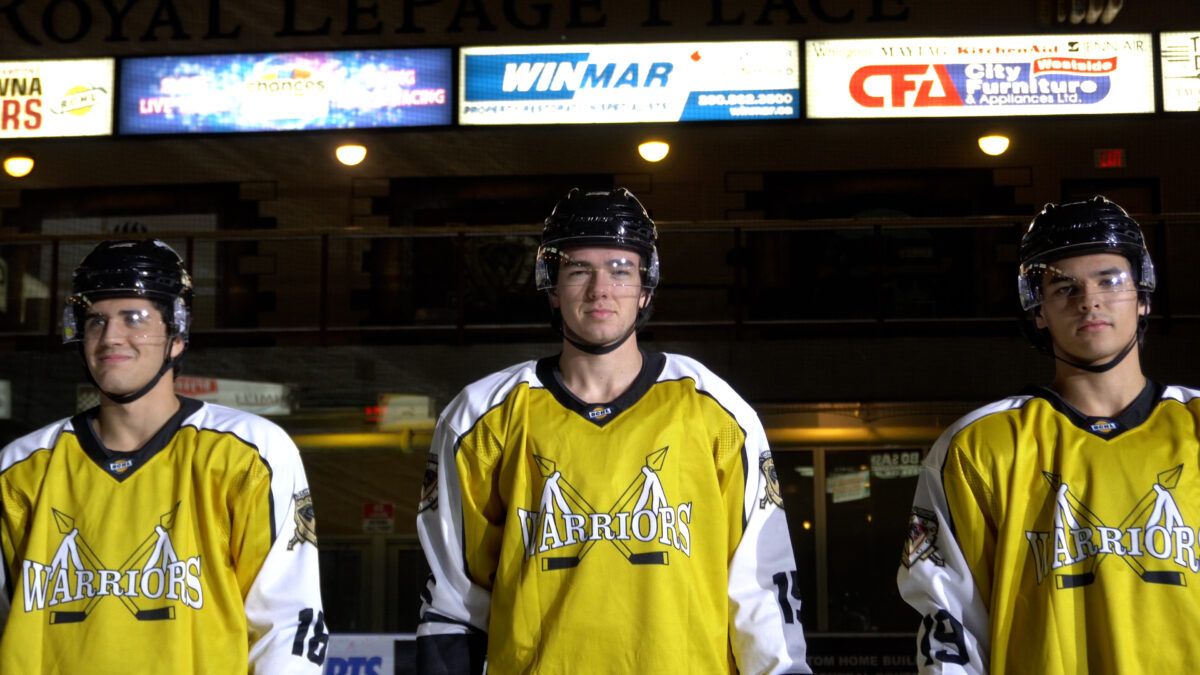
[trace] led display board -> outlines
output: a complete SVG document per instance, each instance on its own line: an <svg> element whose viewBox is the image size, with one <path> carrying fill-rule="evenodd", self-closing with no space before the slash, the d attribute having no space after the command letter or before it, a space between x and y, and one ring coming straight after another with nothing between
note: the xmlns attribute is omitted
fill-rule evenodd
<svg viewBox="0 0 1200 675"><path fill-rule="evenodd" d="M123 59L120 76L119 130L121 134L164 134L365 128L443 125L451 123L451 49L416 49L154 57Z"/></svg>
<svg viewBox="0 0 1200 675"><path fill-rule="evenodd" d="M114 59L90 59L86 60L19 61L0 61L0 139L50 137L97 136L112 134Z"/></svg>
<svg viewBox="0 0 1200 675"><path fill-rule="evenodd" d="M1159 41L1160 46L1163 107L1164 111L1189 111L1194 112L1200 110L1200 30L1195 31L1161 33Z"/></svg>
<svg viewBox="0 0 1200 675"><path fill-rule="evenodd" d="M610 123L790 119L799 117L799 47L796 41L523 46L517 47L473 47L460 49L459 122L466 125Z"/></svg>
<svg viewBox="0 0 1200 675"><path fill-rule="evenodd" d="M806 42L806 111L809 118L963 117L1145 113L1154 112L1153 49L1151 34L1108 34L1098 35L822 40Z"/></svg>

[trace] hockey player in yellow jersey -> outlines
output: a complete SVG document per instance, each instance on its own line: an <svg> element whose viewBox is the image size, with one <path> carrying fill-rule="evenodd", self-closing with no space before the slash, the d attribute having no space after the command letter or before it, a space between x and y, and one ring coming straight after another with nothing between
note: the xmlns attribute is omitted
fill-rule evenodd
<svg viewBox="0 0 1200 675"><path fill-rule="evenodd" d="M1156 274L1139 225L1118 205L1099 197L1088 201L1046 206L1032 221L1020 244L1018 286L1027 332L1036 345L1055 359L1054 382L983 407L955 423L937 441L923 463L897 583L903 596L921 615L916 658L923 673L1189 673L1200 660L1200 554L1196 532L1200 516L1200 391L1148 381L1139 360Z"/></svg>
<svg viewBox="0 0 1200 675"><path fill-rule="evenodd" d="M64 341L77 344L89 377L102 394L99 406L15 440L0 452L0 575L6 591L0 599L0 672L24 675L261 674L320 673L328 637L321 603L313 509L297 448L279 427L255 415L174 395L174 371L187 345L192 284L180 257L160 240L102 242L78 266L63 317Z"/></svg>
<svg viewBox="0 0 1200 675"><path fill-rule="evenodd" d="M756 413L724 382L691 358L639 350L637 332L647 319L659 275L655 227L640 202L626 190L569 193L547 218L536 262L537 287L547 292L553 323L563 337L561 354L512 366L468 386L443 412L436 428L417 527L432 573L423 597L417 643L419 671L429 673L479 673L486 655L487 673L600 674L653 673L807 673L796 567L769 449Z"/></svg>

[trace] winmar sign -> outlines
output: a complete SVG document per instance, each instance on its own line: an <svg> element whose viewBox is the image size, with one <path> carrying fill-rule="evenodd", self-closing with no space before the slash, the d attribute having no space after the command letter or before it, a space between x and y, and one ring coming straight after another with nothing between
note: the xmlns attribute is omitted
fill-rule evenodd
<svg viewBox="0 0 1200 675"><path fill-rule="evenodd" d="M668 550L634 552L631 543L656 544L672 548L690 557L690 524L692 516L692 502L674 505L669 502L658 474L665 462L669 447L663 447L647 455L645 464L610 508L606 510L596 508L564 477L552 460L534 454L534 459L545 481L537 511L517 509L527 557L540 557L543 572L577 567L597 542L610 542L631 565L668 565Z"/></svg>

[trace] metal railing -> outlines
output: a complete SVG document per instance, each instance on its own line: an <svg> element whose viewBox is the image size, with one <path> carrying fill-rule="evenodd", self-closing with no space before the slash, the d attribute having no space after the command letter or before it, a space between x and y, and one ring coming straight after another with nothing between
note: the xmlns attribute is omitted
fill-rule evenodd
<svg viewBox="0 0 1200 675"><path fill-rule="evenodd" d="M928 324L970 326L1008 325L1015 313L1013 279L1019 237L1028 217L1004 217L666 222L658 224L664 277L658 292L653 328L771 328L806 326L818 331L838 327ZM484 339L544 330L546 300L532 288L533 260L539 230L522 226L447 226L441 227L266 229L159 233L181 251L196 282L195 334L314 334L322 339L378 333L479 335ZM2 233L0 243L0 337L56 336L62 301L75 263L100 239L130 235ZM1159 321L1200 319L1200 285L1197 281L1200 214L1140 216L1155 256L1161 291L1155 296L1154 315Z"/></svg>

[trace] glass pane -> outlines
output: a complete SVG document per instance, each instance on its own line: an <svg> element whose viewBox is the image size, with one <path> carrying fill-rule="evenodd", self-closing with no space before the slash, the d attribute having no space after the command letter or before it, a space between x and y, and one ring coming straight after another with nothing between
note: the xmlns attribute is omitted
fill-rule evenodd
<svg viewBox="0 0 1200 675"><path fill-rule="evenodd" d="M873 267L873 236L870 228L859 229L748 232L746 238L747 317L753 320L867 319L878 315L879 292L876 273Z"/></svg>
<svg viewBox="0 0 1200 675"><path fill-rule="evenodd" d="M995 228L886 228L882 230L881 256L883 317L894 319L958 318L977 317L1011 317L1013 310L1013 292L1019 231L1014 227L1004 226Z"/></svg>
<svg viewBox="0 0 1200 675"><path fill-rule="evenodd" d="M50 317L50 290L52 286L51 272L49 263L51 244L47 243L0 245L0 333L46 333L51 327L58 325L58 319Z"/></svg>
<svg viewBox="0 0 1200 675"><path fill-rule="evenodd" d="M376 631L376 627L370 625L368 595L365 582L370 576L365 568L363 547L349 544L335 544L323 540L319 549L319 563L321 571L321 592L327 624L331 631L347 633Z"/></svg>
<svg viewBox="0 0 1200 675"><path fill-rule="evenodd" d="M660 232L658 248L662 273L662 281L655 295L653 319L663 321L733 321L736 317L733 292L737 282L734 261L735 237L733 231L715 232L680 232Z"/></svg>
<svg viewBox="0 0 1200 675"><path fill-rule="evenodd" d="M502 324L541 323L549 321L549 308L544 294L536 290L534 274L538 238L530 236L513 235L497 237L470 237L463 239L463 283L465 320L467 324Z"/></svg>
<svg viewBox="0 0 1200 675"><path fill-rule="evenodd" d="M393 568L387 576L387 597L396 599L385 607L384 630L390 632L413 633L417 628L421 603L420 597L430 573L429 568L419 544L414 542L389 546L389 557Z"/></svg>
<svg viewBox="0 0 1200 675"><path fill-rule="evenodd" d="M1156 244L1153 234L1157 228L1145 227L1151 255L1159 269L1159 282L1162 287L1152 300L1152 311L1156 309L1154 304L1165 302L1172 314L1200 315L1200 265L1196 265L1196 252L1200 250L1200 223L1190 222L1186 223L1173 223L1166 226L1167 238L1171 244L1169 248Z"/></svg>
<svg viewBox="0 0 1200 675"><path fill-rule="evenodd" d="M895 578L920 464L921 450L840 451L827 453L827 486L829 597L830 630L836 632L910 631L915 629L917 616L898 596Z"/></svg>
<svg viewBox="0 0 1200 675"><path fill-rule="evenodd" d="M818 607L816 563L816 532L813 493L813 474L812 451L786 450L776 448L772 451L786 511L800 585L801 609L801 619L807 633L815 630L817 625Z"/></svg>

